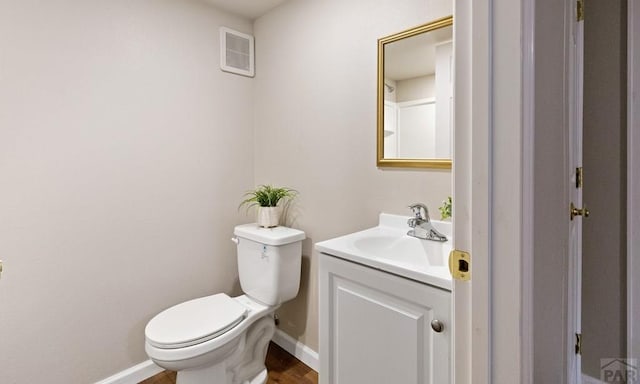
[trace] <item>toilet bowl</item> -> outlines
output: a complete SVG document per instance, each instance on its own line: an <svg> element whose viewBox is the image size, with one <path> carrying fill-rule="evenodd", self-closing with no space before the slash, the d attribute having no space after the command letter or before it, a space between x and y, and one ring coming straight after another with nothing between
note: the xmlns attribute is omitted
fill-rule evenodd
<svg viewBox="0 0 640 384"><path fill-rule="evenodd" d="M177 384L202 384L206 383L227 384L265 384L267 373L264 363L269 342L275 331L273 314L282 302L295 298L299 287L301 260L301 242L305 237L304 232L286 227L262 228L254 224L235 226L233 241L237 244L240 283L245 295L232 298L223 293L199 298L178 304L163 311L150 320L145 329L145 349L149 357L160 367L178 372Z"/></svg>

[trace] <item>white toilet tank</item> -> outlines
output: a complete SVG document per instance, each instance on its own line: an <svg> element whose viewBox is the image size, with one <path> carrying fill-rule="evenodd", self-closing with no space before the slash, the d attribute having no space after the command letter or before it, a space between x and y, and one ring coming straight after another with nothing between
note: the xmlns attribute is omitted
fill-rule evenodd
<svg viewBox="0 0 640 384"><path fill-rule="evenodd" d="M234 231L237 241L238 268L241 287L245 294L258 301L270 306L275 306L292 299L298 294L300 280L302 249L302 242L305 238L305 232L298 230L281 226L270 228L263 228L254 223L236 226Z"/></svg>

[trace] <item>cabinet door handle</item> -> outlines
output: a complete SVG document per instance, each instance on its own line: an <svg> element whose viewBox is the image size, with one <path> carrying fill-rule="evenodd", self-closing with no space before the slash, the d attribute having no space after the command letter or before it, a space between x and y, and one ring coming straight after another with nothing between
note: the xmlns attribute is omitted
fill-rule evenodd
<svg viewBox="0 0 640 384"><path fill-rule="evenodd" d="M431 321L431 326L433 330L437 333L441 333L444 329L444 324L440 321L436 319L435 319Z"/></svg>

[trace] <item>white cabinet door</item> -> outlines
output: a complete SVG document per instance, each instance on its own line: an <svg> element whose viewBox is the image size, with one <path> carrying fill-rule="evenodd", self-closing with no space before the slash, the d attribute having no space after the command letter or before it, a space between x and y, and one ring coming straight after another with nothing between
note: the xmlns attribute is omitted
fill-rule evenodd
<svg viewBox="0 0 640 384"><path fill-rule="evenodd" d="M450 319L451 295L448 291L322 254L320 263L320 384L417 384L430 383L445 384L450 383L451 324ZM440 333L432 330L431 321L437 319L444 325Z"/></svg>

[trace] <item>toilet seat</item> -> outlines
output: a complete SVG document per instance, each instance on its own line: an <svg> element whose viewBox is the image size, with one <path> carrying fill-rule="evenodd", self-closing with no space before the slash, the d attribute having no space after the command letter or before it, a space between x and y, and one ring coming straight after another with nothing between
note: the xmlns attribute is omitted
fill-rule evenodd
<svg viewBox="0 0 640 384"><path fill-rule="evenodd" d="M196 345L221 336L241 323L246 317L248 309L237 301L224 294L220 294L199 298L182 303L169 308L155 316L146 326L145 333L147 342L154 347L164 349L176 349Z"/></svg>

